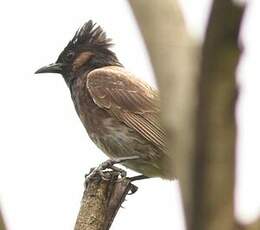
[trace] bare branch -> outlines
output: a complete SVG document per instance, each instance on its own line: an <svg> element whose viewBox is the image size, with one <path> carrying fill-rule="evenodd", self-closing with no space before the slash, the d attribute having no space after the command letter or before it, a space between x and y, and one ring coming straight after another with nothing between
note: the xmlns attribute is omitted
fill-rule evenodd
<svg viewBox="0 0 260 230"><path fill-rule="evenodd" d="M118 180L118 174L111 172L111 180L106 180L102 179L98 174L88 182L88 185L84 192L83 197L81 203L81 207L76 221L75 230L108 230L110 227L117 212L129 191L138 189L132 184L131 184L130 180L126 178Z"/></svg>
<svg viewBox="0 0 260 230"><path fill-rule="evenodd" d="M0 209L0 230L6 230L6 228L3 218L1 211Z"/></svg>
<svg viewBox="0 0 260 230"><path fill-rule="evenodd" d="M161 1L157 0L128 0L131 6L135 15L149 52L159 86L162 106L162 117L163 123L168 132L170 152L173 159L173 172L180 181L186 214L187 218L189 216L188 211L190 209L191 186L192 182L191 177L191 159L193 155L194 145L194 122L196 99L197 69L199 63L198 46L191 38L187 31L180 8L175 0L165 0Z"/></svg>
<svg viewBox="0 0 260 230"><path fill-rule="evenodd" d="M259 230L260 228L260 218L258 219L252 223L247 225L242 225L244 224L237 223L236 228L236 230Z"/></svg>
<svg viewBox="0 0 260 230"><path fill-rule="evenodd" d="M196 130L196 148L194 173L193 202L194 200L193 210L192 229L201 230L227 230L234 229L234 216L233 203L235 163L236 126L235 119L235 108L237 93L235 74L240 54L240 50L238 44L238 38L240 25L244 10L243 7L236 5L230 0L215 0L212 9L209 21L202 53L202 62L199 83L199 98L198 113Z"/></svg>

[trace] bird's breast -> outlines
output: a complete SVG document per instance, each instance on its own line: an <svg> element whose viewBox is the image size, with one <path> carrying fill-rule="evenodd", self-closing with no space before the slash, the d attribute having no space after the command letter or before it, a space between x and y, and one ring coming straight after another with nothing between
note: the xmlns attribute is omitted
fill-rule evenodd
<svg viewBox="0 0 260 230"><path fill-rule="evenodd" d="M106 118L99 121L99 130L94 130L88 133L90 137L96 145L101 149L110 157L120 157L120 156L129 154L129 150L130 144L135 142L138 137L134 131L119 121L118 122L115 118L109 117L111 118Z"/></svg>
<svg viewBox="0 0 260 230"><path fill-rule="evenodd" d="M117 145L121 145L122 149L124 149L123 145L127 143L131 137L137 136L132 134L135 132L117 119L109 114L106 110L96 105L91 96L83 80L79 79L75 83L71 90L71 94L74 105L80 119L87 131L90 137L95 143L99 147L106 153L113 151L113 146Z"/></svg>

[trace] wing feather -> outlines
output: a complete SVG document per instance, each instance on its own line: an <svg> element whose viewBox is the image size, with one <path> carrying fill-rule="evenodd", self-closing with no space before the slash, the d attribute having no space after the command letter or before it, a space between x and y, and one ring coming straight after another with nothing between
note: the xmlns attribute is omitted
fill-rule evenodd
<svg viewBox="0 0 260 230"><path fill-rule="evenodd" d="M135 130L145 138L162 150L166 150L166 142L165 144L166 137L165 132L160 123L160 101L158 92L133 76L120 67L103 67L90 72L87 77L87 87L95 103L100 107L105 109L113 116L117 117L119 120Z"/></svg>

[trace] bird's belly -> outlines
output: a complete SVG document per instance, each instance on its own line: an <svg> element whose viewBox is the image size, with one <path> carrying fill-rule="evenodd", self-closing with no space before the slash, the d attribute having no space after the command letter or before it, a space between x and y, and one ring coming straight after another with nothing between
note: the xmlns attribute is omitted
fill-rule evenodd
<svg viewBox="0 0 260 230"><path fill-rule="evenodd" d="M107 118L101 121L103 131L98 133L96 132L89 132L89 135L92 140L108 157L113 158L118 158L130 156L138 156L141 158L137 160L130 160L123 163L127 167L132 169L147 176L160 176L161 168L161 157L162 153L153 145L134 130L119 121L112 118Z"/></svg>
<svg viewBox="0 0 260 230"><path fill-rule="evenodd" d="M96 145L106 153L109 157L114 158L123 157L127 156L132 155L142 147L146 144L146 141L134 130L128 127L122 123L115 119L111 118L107 118L101 121L100 120L99 130L95 130L94 132L89 132L90 137Z"/></svg>

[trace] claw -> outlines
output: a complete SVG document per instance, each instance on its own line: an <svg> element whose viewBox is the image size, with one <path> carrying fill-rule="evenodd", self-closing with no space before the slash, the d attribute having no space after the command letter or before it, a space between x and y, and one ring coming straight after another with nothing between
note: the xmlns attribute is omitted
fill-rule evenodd
<svg viewBox="0 0 260 230"><path fill-rule="evenodd" d="M115 164L121 163L125 161L140 159L140 157L138 156L129 156L127 157L118 158L114 159L110 159L106 161L101 163L97 168L91 168L90 172L89 173L85 175L85 187L86 189L89 182L89 181L98 175L104 180L110 180L111 178L111 173L110 175L107 173L113 171L118 173L118 176L120 176L120 179L118 180L125 178L127 175L126 171L120 168L115 166ZM131 194L132 194L137 191L135 190L131 190ZM109 169L111 170L106 170Z"/></svg>
<svg viewBox="0 0 260 230"><path fill-rule="evenodd" d="M129 193L127 194L129 195L133 195L136 191L137 193L138 187L132 184L132 186Z"/></svg>
<svg viewBox="0 0 260 230"><path fill-rule="evenodd" d="M120 168L115 166L115 164L121 163L125 161L131 160L135 160L141 158L137 156L129 156L127 157L112 159L110 159L102 163L96 168L92 168L89 173L85 175L85 188L86 188L90 180L94 178L97 174L98 175L104 180L109 180L111 179L111 175L110 175L106 172L110 172L113 171L118 173L118 177L120 175L121 178L119 179L125 178L127 175L126 171ZM132 195L135 191L131 193ZM110 170L106 170L109 169L111 169Z"/></svg>
<svg viewBox="0 0 260 230"><path fill-rule="evenodd" d="M129 178L131 182L139 180L148 179L150 178L144 175L139 175L137 176L131 177Z"/></svg>
<svg viewBox="0 0 260 230"><path fill-rule="evenodd" d="M95 169L93 166L87 174L85 174L85 180Z"/></svg>

